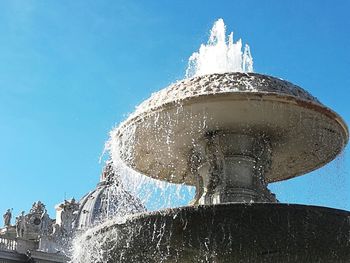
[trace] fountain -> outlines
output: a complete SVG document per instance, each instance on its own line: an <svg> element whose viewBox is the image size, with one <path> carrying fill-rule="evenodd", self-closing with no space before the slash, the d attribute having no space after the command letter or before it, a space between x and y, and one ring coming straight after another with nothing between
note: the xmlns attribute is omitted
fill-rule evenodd
<svg viewBox="0 0 350 263"><path fill-rule="evenodd" d="M349 137L347 126L339 115L319 102L316 98L301 88L287 81L252 72L252 61L249 48L238 56L240 68L228 63L211 63L212 68L217 65L218 73L209 73L198 64L203 52L209 55L208 47L202 46L200 52L192 57L190 63L198 68L188 74L192 76L154 94L137 108L135 112L112 133L110 148L115 164L121 160L134 170L153 178L173 183L196 186L196 196L189 206L139 214L127 218L110 221L88 232L84 238L99 245L89 249L95 256L93 262L350 262L350 212L331 208L280 203L267 187L269 183L284 180L305 174L330 162L344 149ZM216 37L211 37L211 46L225 44L227 48L224 57L228 61L237 44L241 50L241 42L233 43L231 35L228 44L220 36L226 32L218 25ZM223 69L236 68L235 72L228 72Z"/></svg>

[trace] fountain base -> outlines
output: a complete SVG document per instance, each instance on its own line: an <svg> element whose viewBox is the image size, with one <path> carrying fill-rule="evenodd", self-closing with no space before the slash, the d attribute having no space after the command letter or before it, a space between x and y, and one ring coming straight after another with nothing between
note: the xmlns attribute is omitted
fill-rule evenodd
<svg viewBox="0 0 350 263"><path fill-rule="evenodd" d="M101 247L103 251L101 261L95 260L94 262L233 262L350 262L350 212L322 207L299 205L261 203L247 204L235 204L208 205L195 207L185 207L144 214L132 217L122 224L115 223L104 225L95 230L90 237L95 242L100 239Z"/></svg>

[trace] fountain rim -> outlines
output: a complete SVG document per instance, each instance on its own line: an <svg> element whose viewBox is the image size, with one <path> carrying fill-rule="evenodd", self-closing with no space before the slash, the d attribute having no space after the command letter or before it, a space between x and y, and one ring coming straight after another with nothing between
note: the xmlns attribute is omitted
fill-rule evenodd
<svg viewBox="0 0 350 263"><path fill-rule="evenodd" d="M292 95L270 91L228 91L224 92L201 94L177 99L179 100L168 101L159 105L148 107L139 112L137 110L129 115L127 119L119 124L114 135L119 137L126 127L133 123L140 121L152 113L161 111L161 109L168 109L176 105L185 106L193 102L199 101L204 98L213 96L218 97L228 97L228 95L233 95L238 99L240 96L250 100L249 96L268 97L273 101L284 103L294 102L294 105L305 106L305 108L316 110L317 112L324 113L328 117L335 120L342 127L345 132L346 141L344 145L347 145L349 138L349 129L343 118L337 113L330 108L324 105L315 98L314 100L304 98ZM291 82L265 74L250 72L226 72L224 73L215 73L183 79L154 93L147 99L142 102L139 106L144 102L152 98L153 94L156 94L177 84L177 83L202 77L209 76L232 74L239 74L249 76L265 77L275 79L290 85L294 86L308 94L309 96L314 97L309 92Z"/></svg>
<svg viewBox="0 0 350 263"><path fill-rule="evenodd" d="M349 138L349 129L346 123L342 117L337 113L328 107L320 103L290 95L283 94L275 92L261 92L250 91L248 92L222 92L218 93L202 94L190 97L186 97L175 101L170 101L163 104L148 108L140 113L133 115L133 114L119 125L114 136L120 136L126 128L130 125L141 121L149 115L163 110L172 108L176 105L181 106L186 106L193 103L199 102L207 97L211 97L215 94L215 98L218 98L222 100L238 100L242 99L253 100L261 100L266 99L272 101L288 104L292 104L306 108L314 110L320 113L324 113L328 117L334 120L342 127L345 132L345 136L346 140L344 145L348 144ZM254 98L248 98L250 97L256 97Z"/></svg>
<svg viewBox="0 0 350 263"><path fill-rule="evenodd" d="M312 101L298 98L290 95L280 95L279 93L265 92L225 92L214 94L216 99L232 100L233 96L236 100L240 100L240 98L244 98L248 100L255 100L248 97L255 97L256 100L263 100L261 99L287 104L292 104L313 110L317 112L325 114L329 118L337 122L343 130L345 139L343 148L342 148L324 162L307 170L302 173L295 174L288 177L280 178L277 180L266 180L270 183L286 180L309 173L322 167L336 158L345 148L349 141L349 130L345 122L341 116L329 108L319 103L316 103ZM128 119L119 126L114 136L119 137L123 134L124 130L129 126L142 121L144 119L149 115L159 112L165 109L171 109L177 104L183 106L198 102L208 97L212 96L212 94L202 94L195 97L188 97L178 101L171 101L147 110L129 119ZM132 165L131 167L139 172L144 173Z"/></svg>
<svg viewBox="0 0 350 263"><path fill-rule="evenodd" d="M350 216L350 212L344 209L328 207L319 205L311 205L292 203L276 203L257 202L253 203L226 203L206 205L189 205L171 208L167 208L148 212L142 212L129 215L125 217L123 221L118 222L119 218L116 218L96 226L97 229L87 236L87 238L93 235L102 234L115 228L121 225L125 225L133 221L137 220L141 220L145 218L156 217L160 216L171 215L176 217L180 213L186 211L195 211L199 213L206 210L213 210L215 214L215 210L222 210L234 208L251 209L261 208L262 209L270 208L277 209L283 209L294 208L300 210L305 210L309 209L321 211L333 214L344 215Z"/></svg>
<svg viewBox="0 0 350 263"><path fill-rule="evenodd" d="M281 256L288 255L293 256L292 260L287 262L295 262L295 251L304 259L311 259L317 256L321 259L347 259L349 250L349 227L348 220L350 212L342 209L312 205L281 203L226 203L213 205L185 206L129 215L122 218L113 218L84 232L81 237L82 242L95 242L99 240L104 251L110 251L111 260L118 261L121 257L139 262L145 259L164 259L164 254L169 259L178 259L177 255L181 255L180 262L187 262L192 259L195 254L202 251L208 237L212 240L214 245L204 247L205 251L213 252L222 259L231 259L236 254L245 256L244 260L254 255L258 258L271 252ZM231 242L232 236L240 238ZM249 252L255 249L253 255ZM268 254L267 259L271 259Z"/></svg>
<svg viewBox="0 0 350 263"><path fill-rule="evenodd" d="M349 129L342 117L334 111L317 100L308 99L294 95L273 91L249 91L227 91L214 93L214 92L181 97L177 100L166 101L163 103L147 107L141 111L136 111L132 114L114 130L111 133L111 137L118 138L122 137L126 129L131 126L136 125L159 112L172 110L178 107L185 107L193 104L205 102L212 102L216 100L221 101L240 101L244 100L251 101L258 101L275 102L288 105L292 105L306 109L324 115L338 127L341 133L342 145L327 158L316 165L307 169L293 173L291 173L287 176L272 178L266 178L266 182L269 183L286 180L306 174L319 168L334 160L345 148L349 140ZM247 73L243 73L247 75L254 75L263 76L281 81L294 86L302 90L311 97L313 96L301 88L287 81L281 80L267 75ZM148 174L137 168L137 166L125 160L121 157L127 164L131 168L143 174ZM152 178L160 180L164 180L173 183L180 183L175 180L171 180L156 176L146 175ZM186 185L195 185L189 181ZM225 74L209 74L212 75L226 75ZM173 86L170 86L164 89L166 89Z"/></svg>

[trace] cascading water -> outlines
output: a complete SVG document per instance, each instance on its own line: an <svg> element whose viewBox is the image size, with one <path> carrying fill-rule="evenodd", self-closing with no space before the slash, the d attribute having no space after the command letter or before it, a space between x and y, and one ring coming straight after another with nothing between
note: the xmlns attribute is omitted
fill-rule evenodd
<svg viewBox="0 0 350 263"><path fill-rule="evenodd" d="M146 205L148 210L155 210L185 205L191 201L194 195L194 187L181 184L174 184L145 176L127 167L122 159L127 159L131 160L133 157L130 150L135 142L134 133L131 129L123 131L126 135L121 139L114 136L118 132L119 126L111 131L110 139L106 144L106 149L111 155L116 172L120 175L119 179L125 188L131 193L138 196L142 202ZM212 27L207 45L202 44L198 52L195 52L190 56L186 73L187 78L213 73L232 72L253 72L253 61L250 51L249 46L245 45L244 51L242 53L242 42L240 39L236 42L233 41L233 32L226 37L226 28L223 19L218 19ZM90 234L94 230L88 230L83 235L79 235L74 242L73 251L73 262L80 262L79 259L88 252L89 258L85 258L88 262L100 261L107 256L102 256L101 240L92 238ZM187 120L192 128L193 132L205 129L206 118L199 122L195 122L193 116L187 116ZM123 208L121 213L113 213L114 218L113 223L124 222L128 215L125 211L129 211L129 215L138 212L131 209ZM100 224L111 224L110 215L101 217ZM171 144L172 136L172 129L167 129L167 140ZM116 192L120 191L120 186L116 184L111 187L109 191ZM123 158L120 157L120 148L129 150L123 152ZM137 107L136 112L143 110L144 104ZM169 119L168 122L175 125L176 120ZM112 195L111 200L106 200L109 204L116 195ZM81 242L89 236L89 242ZM181 111L181 104L178 104L178 110ZM158 126L157 121L153 125ZM172 154L169 150L167 154Z"/></svg>
<svg viewBox="0 0 350 263"><path fill-rule="evenodd" d="M284 180L303 174L319 167L332 160L344 148L348 138L348 130L341 118L300 87L273 77L253 73L253 61L248 44L242 53L242 41L233 42L233 32L226 38L226 29L223 20L219 19L212 28L209 41L190 57L185 80L180 81L154 94L147 100L138 106L133 114L110 133L110 139L106 145L122 184L130 192L138 196L146 206L148 211L174 207L178 208L145 213L133 210L106 220L75 239L73 250L73 262L264 262L324 262L347 258L350 236L349 212L322 208L282 204L277 204L275 197L267 188L268 183ZM184 206L194 197L194 185L197 190L193 204L201 206Z"/></svg>
<svg viewBox="0 0 350 263"><path fill-rule="evenodd" d="M152 210L159 209L187 204L194 194L194 188L190 186L186 186L182 184L173 184L159 180L155 180L151 178L144 176L126 166L122 159L133 160L131 148L135 147L135 142L133 127L123 131L127 135L122 138L115 135L119 130L119 126L110 132L110 139L106 145L106 149L111 155L116 169L121 170L121 174L124 185L133 193L139 196ZM226 27L223 19L219 18L214 24L210 32L210 36L207 44L202 44L198 52L194 52L189 59L186 71L186 78L215 73L236 72L253 72L253 59L247 43L242 53L242 42L240 38L236 43L233 39L233 31L226 37ZM193 133L199 130L205 130L206 126L206 117L198 121L196 117L189 114L186 118L190 125ZM173 139L173 129L166 130L168 144L171 144ZM147 103L143 103L136 107L135 115L141 112L148 106ZM169 118L167 121L171 127L177 125L177 120ZM158 117L152 125L158 127L159 131L164 128L159 126ZM123 148L123 158L120 157L120 148ZM177 105L178 111L181 111L181 102ZM205 94L207 91L203 89L202 93ZM167 151L168 156L173 153ZM161 94L156 92L155 97ZM155 194L162 197L158 199Z"/></svg>

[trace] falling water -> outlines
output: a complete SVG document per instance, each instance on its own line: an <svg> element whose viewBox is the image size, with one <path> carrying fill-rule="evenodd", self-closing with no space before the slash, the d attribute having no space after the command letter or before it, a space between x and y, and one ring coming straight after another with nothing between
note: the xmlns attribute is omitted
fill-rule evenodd
<svg viewBox="0 0 350 263"><path fill-rule="evenodd" d="M123 186L128 192L138 197L146 207L148 211L180 206L188 204L192 199L194 195L194 187L181 184L175 184L154 179L143 175L130 168L125 164L125 159L132 163L134 148L136 143L134 126L130 126L121 132L125 135L121 137L117 135L123 124L122 123L110 132L110 139L106 144L106 149L111 155L116 173L120 176L120 181ZM223 20L220 19L215 22L207 45L202 44L198 52L193 53L189 59L189 63L186 73L186 78L213 73L236 72L253 72L253 60L250 51L249 46L246 44L242 53L242 41L233 42L233 33L230 33L226 40L226 28ZM100 225L88 230L76 238L73 244L73 262L81 262L82 257L88 262L103 262L108 261L109 256L101 246L107 239L116 244L120 243L121 236L114 230L102 235L95 236L94 233L100 229L108 228L114 225L123 224L135 211L126 207L114 214L113 219L107 216L102 220ZM166 140L169 144L173 143L174 137L172 126L177 126L180 119L175 119L159 120L160 117L155 119L155 123L151 124L160 131L165 128L166 134ZM206 118L199 121L197 117L192 115L181 118L190 125L193 133L206 129ZM138 114L149 107L147 101L137 107L135 114ZM114 192L118 193L119 185L110 189L114 193L110 196L116 196ZM167 128L158 125L159 123L167 123ZM177 110L181 112L182 106L180 102ZM159 96L164 93L160 92L151 96ZM170 150L164 154L173 154ZM182 87L180 82L179 89ZM162 96L161 101L165 100Z"/></svg>
<svg viewBox="0 0 350 263"><path fill-rule="evenodd" d="M128 248L133 246L133 237L142 236L145 229L151 230L144 235L152 236L152 242L170 244L170 234L168 239L164 238L166 223L165 217L155 222L149 217L146 225L137 224L137 219L142 217L143 209L129 207L130 203L119 200L115 197L128 198L130 193L138 197L146 207L148 211L185 205L194 197L194 187L170 183L147 177L129 168L125 163L132 164L135 153L139 143L135 135L137 131L135 125L122 123L110 132L110 139L106 144L106 150L110 153L116 173L120 176L120 183L110 188L105 201L111 209L106 211L105 220L101 220L99 225L87 230L73 241L73 250L72 261L77 263L86 262L107 262L111 259L119 258L119 262L126 262L124 252L134 253ZM141 114L152 108L157 108L162 103L171 102L176 104L177 113L175 118L170 115L154 112L154 118L148 118L149 122L141 119L144 125L139 132L144 133L151 126L155 136L155 145L160 141L166 141L169 146L168 151L165 146L162 152L153 153L156 157L174 154L171 147L177 138L173 128L187 125L191 128L187 131L193 138L197 134L203 134L206 129L208 115L202 114L202 118L198 118L197 113L183 111L183 106L181 100L189 96L202 95L208 92L226 92L239 91L244 87L247 91L254 91L254 87L249 87L250 83L241 83L236 81L237 86L219 85L208 76L204 76L199 79L198 85L187 85L195 79L187 79L157 93L136 108L135 114L129 117L129 120L136 116L144 116ZM193 53L189 59L186 78L214 73L239 72L253 72L253 59L251 55L249 45L245 45L242 52L242 39L234 42L232 32L226 37L226 29L223 19L218 19L214 24L207 44L202 44L197 52ZM211 257L209 246L216 247L215 241L211 245L211 233L208 229L208 237L199 241L201 252L198 257L206 256L205 260L199 262L214 262ZM173 219L183 220L186 228L187 226L186 216L179 216L179 210L167 211ZM231 242L235 237L227 233L223 223L222 232L223 240ZM168 90L176 90L176 99L169 97ZM120 204L114 208L112 204L116 199ZM169 163L168 170L175 168ZM143 262L154 262L152 257L151 261L143 260ZM195 90L189 90L189 87L195 87ZM203 84L203 89L197 88ZM111 247L105 247L107 243ZM115 213L109 214L110 210ZM208 253L204 253L207 248ZM117 254L112 253L117 250ZM163 255L165 260L167 255ZM146 144L149 142L140 142Z"/></svg>
<svg viewBox="0 0 350 263"><path fill-rule="evenodd" d="M237 72L253 72L253 59L251 55L249 46L246 44L242 53L242 42L240 38L237 42L233 42L233 32L230 33L226 40L226 28L223 19L218 19L214 24L211 30L210 37L207 44L202 44L200 47L198 52L195 52L190 56L186 73L186 78L214 73Z"/></svg>

